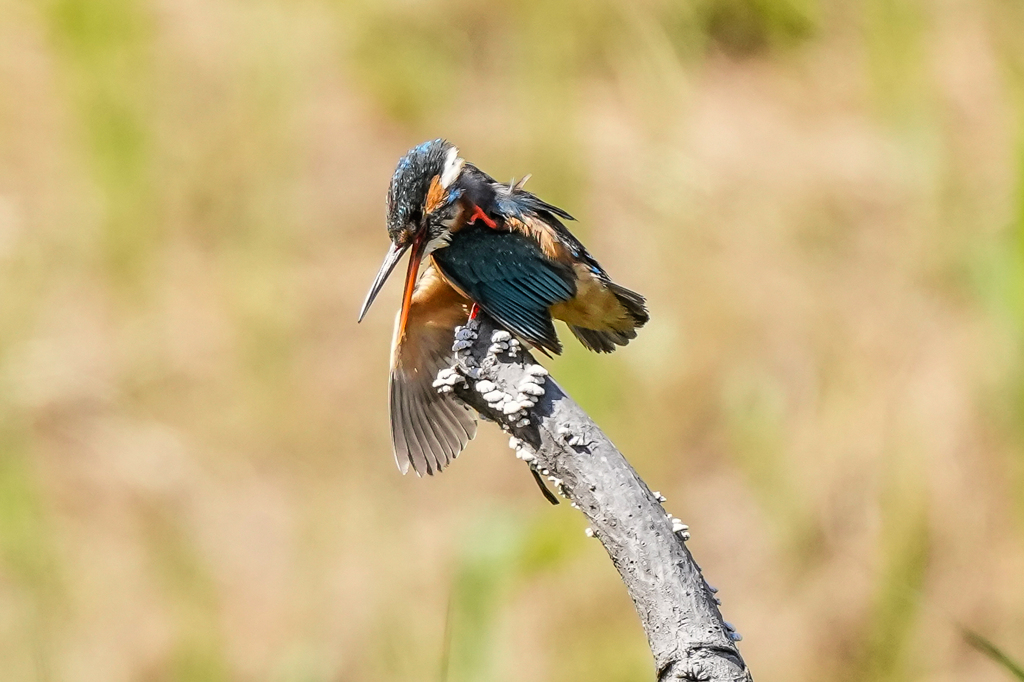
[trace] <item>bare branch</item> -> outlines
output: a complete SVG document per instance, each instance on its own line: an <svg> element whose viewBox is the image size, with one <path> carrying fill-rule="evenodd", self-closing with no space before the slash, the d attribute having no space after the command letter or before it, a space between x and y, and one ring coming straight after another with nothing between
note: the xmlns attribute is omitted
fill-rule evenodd
<svg viewBox="0 0 1024 682"><path fill-rule="evenodd" d="M737 648L738 633L722 619L714 589L707 584L684 542L689 537L687 527L660 506L665 499L651 492L623 456L582 409L535 362L510 335L484 316L456 332L456 367L440 372L434 386L453 394L513 435L510 444L525 461L584 513L590 523L589 533L601 541L618 571L636 607L653 653L659 682L670 680L697 680L709 682L748 681L752 678Z"/></svg>

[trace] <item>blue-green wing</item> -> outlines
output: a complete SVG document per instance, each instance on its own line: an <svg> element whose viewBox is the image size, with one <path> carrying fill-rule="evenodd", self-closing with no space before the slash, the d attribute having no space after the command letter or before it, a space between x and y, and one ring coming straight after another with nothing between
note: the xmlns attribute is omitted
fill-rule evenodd
<svg viewBox="0 0 1024 682"><path fill-rule="evenodd" d="M445 277L500 324L533 345L560 354L561 350L549 310L553 304L574 298L576 292L575 275L570 267L547 257L533 240L519 233L494 230L481 225L470 225L453 235L450 245L433 252L434 262Z"/></svg>

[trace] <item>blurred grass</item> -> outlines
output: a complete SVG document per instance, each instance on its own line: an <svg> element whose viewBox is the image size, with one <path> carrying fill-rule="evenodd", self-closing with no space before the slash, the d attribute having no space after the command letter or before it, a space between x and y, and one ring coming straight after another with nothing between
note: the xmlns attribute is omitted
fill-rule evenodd
<svg viewBox="0 0 1024 682"><path fill-rule="evenodd" d="M548 508L490 424L445 476L423 481L398 477L388 454L384 388L393 290L361 328L350 321L383 251L382 198L396 157L420 140L446 135L483 168L503 180L533 172L530 188L579 217L573 228L618 280L649 295L654 319L633 345L610 357L594 357L569 340L551 370L692 527L694 552L721 592L755 674L766 679L1005 679L958 638L954 618L1007 643L1024 638L1024 362L1024 9L1009 0L938 5L912 1L700 0L694 3L518 0L498 6L458 0L161 3L142 0L0 0L0 509L0 668L10 680L436 680L445 654L444 615L450 600L448 680L645 679L650 665L640 628L610 564L568 508Z"/></svg>
<svg viewBox="0 0 1024 682"><path fill-rule="evenodd" d="M807 500L795 485L793 473L787 469L793 464L787 454L789 449L785 441L786 399L783 387L771 377L761 376L756 369L741 364L725 382L722 398L728 436L727 451L745 475L746 482L771 520L774 535L792 558L794 571L803 572L821 558L822 537Z"/></svg>
<svg viewBox="0 0 1024 682"><path fill-rule="evenodd" d="M147 283L143 277L146 267L151 267L160 238L153 187L151 113L148 109L153 96L148 92L154 74L150 65L153 29L147 6L133 0L56 0L48 7L50 30L56 53L64 68L71 98L79 114L84 154L102 194L104 216L100 257L113 281L123 293L138 292Z"/></svg>
<svg viewBox="0 0 1024 682"><path fill-rule="evenodd" d="M928 67L926 59L926 13L918 0L871 0L865 4L865 30L870 71L874 92L874 99L882 116L899 125L911 134L922 127L921 117L935 111L928 103L930 81L925 71Z"/></svg>
<svg viewBox="0 0 1024 682"><path fill-rule="evenodd" d="M23 669L17 663L10 666L11 674L34 675L35 680L57 680L51 661L54 655L53 648L59 636L67 596L61 576L61 567L53 545L53 531L46 517L47 511L32 464L26 435L10 424L8 419L0 423L0 554L4 578L17 588L17 600L11 606L20 616L16 624L4 624L0 629L0 658L13 663L27 654L35 671Z"/></svg>
<svg viewBox="0 0 1024 682"><path fill-rule="evenodd" d="M503 638L499 619L512 586L511 581L516 572L517 556L522 552L524 535L520 520L509 514L485 514L477 520L467 535L454 578L452 599L449 680L455 682L494 679L497 672L497 649Z"/></svg>
<svg viewBox="0 0 1024 682"><path fill-rule="evenodd" d="M1024 680L1024 669L993 643L976 633L971 631L967 631L963 634L965 639L972 646L995 662L995 663L1003 668L1014 678L1018 680Z"/></svg>
<svg viewBox="0 0 1024 682"><path fill-rule="evenodd" d="M819 22L819 9L817 0L711 0L696 4L695 14L700 36L706 36L705 41L733 55L742 56L756 55L770 49L783 49L792 47L813 36Z"/></svg>
<svg viewBox="0 0 1024 682"><path fill-rule="evenodd" d="M161 583L179 630L175 632L166 679L198 682L232 679L225 655L223 639L220 635L217 614L217 589L189 535L175 517L174 510L155 507L145 511L146 534L155 572Z"/></svg>
<svg viewBox="0 0 1024 682"><path fill-rule="evenodd" d="M882 508L885 520L881 539L884 564L876 581L875 593L863 647L849 671L849 679L901 680L913 675L909 648L922 607L921 597L928 571L932 543L930 533L927 501L905 461L906 454L894 453L895 466L891 467Z"/></svg>
<svg viewBox="0 0 1024 682"><path fill-rule="evenodd" d="M1018 446L1011 453L1008 466L1017 494L1015 498L1018 524L1024 530L1024 427L1024 338L1024 52L1020 34L1013 29L1024 20L1024 9L1018 3L1000 2L995 4L1003 21L995 25L993 39L999 51L1001 74L1006 83L1009 113L1012 118L1011 160L1015 167L1012 211L994 239L980 247L981 255L975 260L974 275L982 300L992 315L1004 328L1012 343L1015 360L997 399L995 408L1002 417L1007 428L1013 429Z"/></svg>

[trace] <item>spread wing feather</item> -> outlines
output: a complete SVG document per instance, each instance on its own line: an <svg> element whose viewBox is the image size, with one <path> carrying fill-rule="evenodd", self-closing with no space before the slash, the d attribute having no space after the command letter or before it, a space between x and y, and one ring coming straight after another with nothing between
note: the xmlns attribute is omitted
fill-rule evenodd
<svg viewBox="0 0 1024 682"><path fill-rule="evenodd" d="M418 475L438 473L455 459L476 432L476 422L472 411L449 396L438 394L432 384L439 370L452 365L451 349L454 339L454 328L466 319L468 302L440 277L432 267L427 267L413 294L405 336L397 339L398 319L392 350L392 367L389 384L392 439L396 461L401 471L406 474L411 464Z"/></svg>

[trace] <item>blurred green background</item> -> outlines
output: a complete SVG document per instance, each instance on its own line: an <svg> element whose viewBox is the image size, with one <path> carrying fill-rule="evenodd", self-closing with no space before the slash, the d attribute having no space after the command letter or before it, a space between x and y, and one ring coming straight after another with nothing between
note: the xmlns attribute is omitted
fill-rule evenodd
<svg viewBox="0 0 1024 682"><path fill-rule="evenodd" d="M589 355L572 342L551 368L693 531L691 547L745 639L741 648L758 680L1007 680L1008 673L964 643L961 627L975 629L1019 661L1024 658L1024 5L1018 0L631 0L514 0L503 4L459 0L0 0L0 678L16 682L650 680L653 670L642 631L614 570L573 509L548 506L492 424L447 473L429 480L399 476L390 453L385 396L390 329L400 287L391 284L360 327L355 315L385 250L384 195L395 162L411 145L443 135L499 180L534 173L530 188L579 217L575 230L618 281L648 295L653 319L636 342L612 356Z"/></svg>

